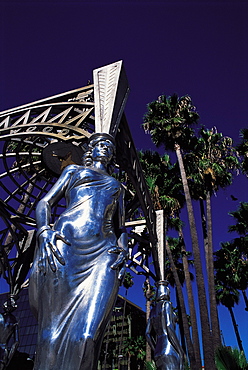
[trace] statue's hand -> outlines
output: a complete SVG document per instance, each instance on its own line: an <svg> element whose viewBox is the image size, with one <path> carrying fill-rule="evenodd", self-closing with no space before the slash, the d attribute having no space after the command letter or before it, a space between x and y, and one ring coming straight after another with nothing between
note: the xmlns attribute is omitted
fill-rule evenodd
<svg viewBox="0 0 248 370"><path fill-rule="evenodd" d="M56 244L57 240L61 240L65 243L69 245L71 244L65 239L65 237L58 232L47 228L39 234L38 239L38 242L40 250L39 268L41 271L44 270L45 266L45 260L47 259L50 267L53 272L57 271L56 270L56 266L54 260L54 256L63 266L65 263L65 261L58 249ZM38 232L39 233L39 229Z"/></svg>
<svg viewBox="0 0 248 370"><path fill-rule="evenodd" d="M126 268L126 263L128 252L122 248L117 246L107 249L109 253L114 253L119 254L117 259L111 266L112 269L115 270L119 268L120 268L118 279L122 282L123 279L125 274Z"/></svg>
<svg viewBox="0 0 248 370"><path fill-rule="evenodd" d="M117 259L111 266L111 268L115 270L115 269L120 268L118 279L122 282L123 279L125 274L126 268L126 261L128 257L127 235L128 234L124 233L123 232L118 240L117 246L112 247L108 249L109 254L110 253L114 253L118 254L118 258Z"/></svg>

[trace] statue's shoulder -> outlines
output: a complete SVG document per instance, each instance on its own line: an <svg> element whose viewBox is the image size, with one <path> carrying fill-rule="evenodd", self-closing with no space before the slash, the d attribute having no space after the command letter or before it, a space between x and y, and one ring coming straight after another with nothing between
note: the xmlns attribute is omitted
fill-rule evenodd
<svg viewBox="0 0 248 370"><path fill-rule="evenodd" d="M75 172L82 168L83 168L83 166L75 164L71 164L67 166L66 166L62 173L62 174L71 173Z"/></svg>
<svg viewBox="0 0 248 370"><path fill-rule="evenodd" d="M106 176L108 177L110 182L113 184L115 184L115 186L119 187L122 192L124 189L124 188L121 182L111 175Z"/></svg>

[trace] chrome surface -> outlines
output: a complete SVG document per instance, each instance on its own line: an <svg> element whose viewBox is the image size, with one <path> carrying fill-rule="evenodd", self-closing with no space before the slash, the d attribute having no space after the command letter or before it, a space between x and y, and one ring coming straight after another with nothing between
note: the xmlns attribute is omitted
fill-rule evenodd
<svg viewBox="0 0 248 370"><path fill-rule="evenodd" d="M85 151L87 139L95 132L106 132L115 136L116 144L116 161L121 173L130 180L135 190L130 201L126 205L126 220L134 220L137 208L146 221L150 243L141 253L138 247L137 238L134 246L130 249L128 267L137 274L150 275L155 281L163 279L159 269L156 233L156 216L129 127L123 111L129 89L122 61L97 69L93 84L0 112L0 223L0 235L1 239L0 252L4 257L1 262L2 276L9 286L9 291L17 297L28 276L28 272L33 259L34 244L30 234L36 232L35 212L37 205L57 179L64 167L69 164L81 164L79 152ZM51 211L54 219L64 206L63 201L58 201ZM152 252L153 263L148 262L147 256ZM16 263L13 263L13 255Z"/></svg>
<svg viewBox="0 0 248 370"><path fill-rule="evenodd" d="M105 329L110 317L117 295L121 279L123 278L127 253L127 235L124 228L123 187L107 172L111 169L114 158L114 146L112 138L106 134L94 135L94 139L89 144L89 150L85 153L85 166L71 165L66 167L56 184L38 204L36 212L36 216L38 231L38 240L35 258L30 279L30 286L29 290L31 307L38 320L38 336L37 351L34 370L47 370L56 369L65 370L71 369L76 370L80 369L87 370L96 369L99 352ZM59 217L53 226L49 225L51 208L64 194L66 199L66 209Z"/></svg>
<svg viewBox="0 0 248 370"><path fill-rule="evenodd" d="M130 242L128 267L137 274L149 275L156 281L163 278L158 261L155 212L137 154L130 130L124 114L124 107L129 89L122 63L118 63L102 68L95 73L94 84L53 96L2 112L0 112L0 139L3 144L0 148L0 186L1 190L0 215L4 222L4 229L0 230L1 240L0 252L5 257L1 261L2 275L9 285L10 293L17 297L21 289L26 286L29 268L33 260L36 222L34 212L40 199L48 199L46 194L56 181L54 175L60 175L62 168L69 164L80 164L74 154L85 150L88 139L96 131L109 133L115 136L116 146L116 160L120 173L126 173L136 192L132 195L133 199L126 204L126 220L132 219L137 207L146 221L149 238L149 243L145 238L142 242L144 248L140 251L140 236L132 232L132 244ZM62 266L68 266L64 253L74 249L65 235L61 236L57 229L59 225L56 222L56 229L50 230L50 224L39 223L46 228L38 230L40 240L51 239L50 248L43 246L40 261L40 281L33 283L33 294L37 293L38 286L42 286L42 279ZM64 194L66 186L61 186L60 191L52 196L47 205L41 203L39 209L45 216L52 216L49 221L53 224L65 205L58 194ZM109 248L110 256L119 263L126 253L116 246ZM51 298L45 285L43 289L47 305L43 307L44 311L48 310ZM70 234L69 225L75 226L75 233L79 227L75 220L71 221L69 212L66 231ZM146 258L152 252L153 264ZM36 257L34 267L38 265L39 257ZM73 166L69 166L71 174L74 175ZM53 287L55 298L58 289ZM123 233L119 242L127 236ZM69 175L66 169L62 176ZM121 194L117 203L121 203ZM15 257L15 264L10 255ZM81 223L84 228L89 225ZM117 231L115 238L119 238ZM43 219L39 215L37 219ZM122 242L126 245L126 239Z"/></svg>
<svg viewBox="0 0 248 370"><path fill-rule="evenodd" d="M146 334L147 340L154 352L154 358L158 370L183 370L184 368L183 361L184 355L175 332L175 315L173 312L170 300L170 291L166 281L161 281L157 282L157 288L156 303L151 312L147 325ZM151 334L155 332L155 336Z"/></svg>

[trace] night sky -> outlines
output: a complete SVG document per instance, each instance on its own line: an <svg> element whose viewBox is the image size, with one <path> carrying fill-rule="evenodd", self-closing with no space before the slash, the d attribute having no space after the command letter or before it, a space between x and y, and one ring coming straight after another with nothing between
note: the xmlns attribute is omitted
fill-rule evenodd
<svg viewBox="0 0 248 370"><path fill-rule="evenodd" d="M148 135L144 133L141 127L143 115L146 111L146 104L163 94L170 95L174 93L181 95L189 94L201 117L200 123L209 128L216 127L218 131L233 138L236 144L239 140L239 130L248 126L248 3L244 1L165 1L54 1L19 1L0 1L0 111L84 86L91 80L93 69L118 61L123 60L131 90L125 111L137 149L155 149ZM214 245L217 250L221 241L225 241L235 236L227 233L227 226L232 223L231 217L226 214L235 209L240 201L248 201L248 180L240 174L235 180L233 186L217 194L213 201ZM226 345L237 346L227 308L220 308L221 323ZM242 304L235 312L244 346L248 356L248 315ZM128 298L144 308L144 298L137 299L135 285L128 293ZM230 195L239 198L236 202L232 201ZM140 288L141 281L136 283L136 288Z"/></svg>

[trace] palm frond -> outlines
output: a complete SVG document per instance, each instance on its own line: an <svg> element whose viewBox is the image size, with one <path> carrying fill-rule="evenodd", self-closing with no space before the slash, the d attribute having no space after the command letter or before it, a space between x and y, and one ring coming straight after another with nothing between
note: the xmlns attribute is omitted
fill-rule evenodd
<svg viewBox="0 0 248 370"><path fill-rule="evenodd" d="M248 368L248 363L243 352L239 351L238 349L234 349L230 347L229 347L224 346L219 348L216 352L215 359L217 370L247 370Z"/></svg>

